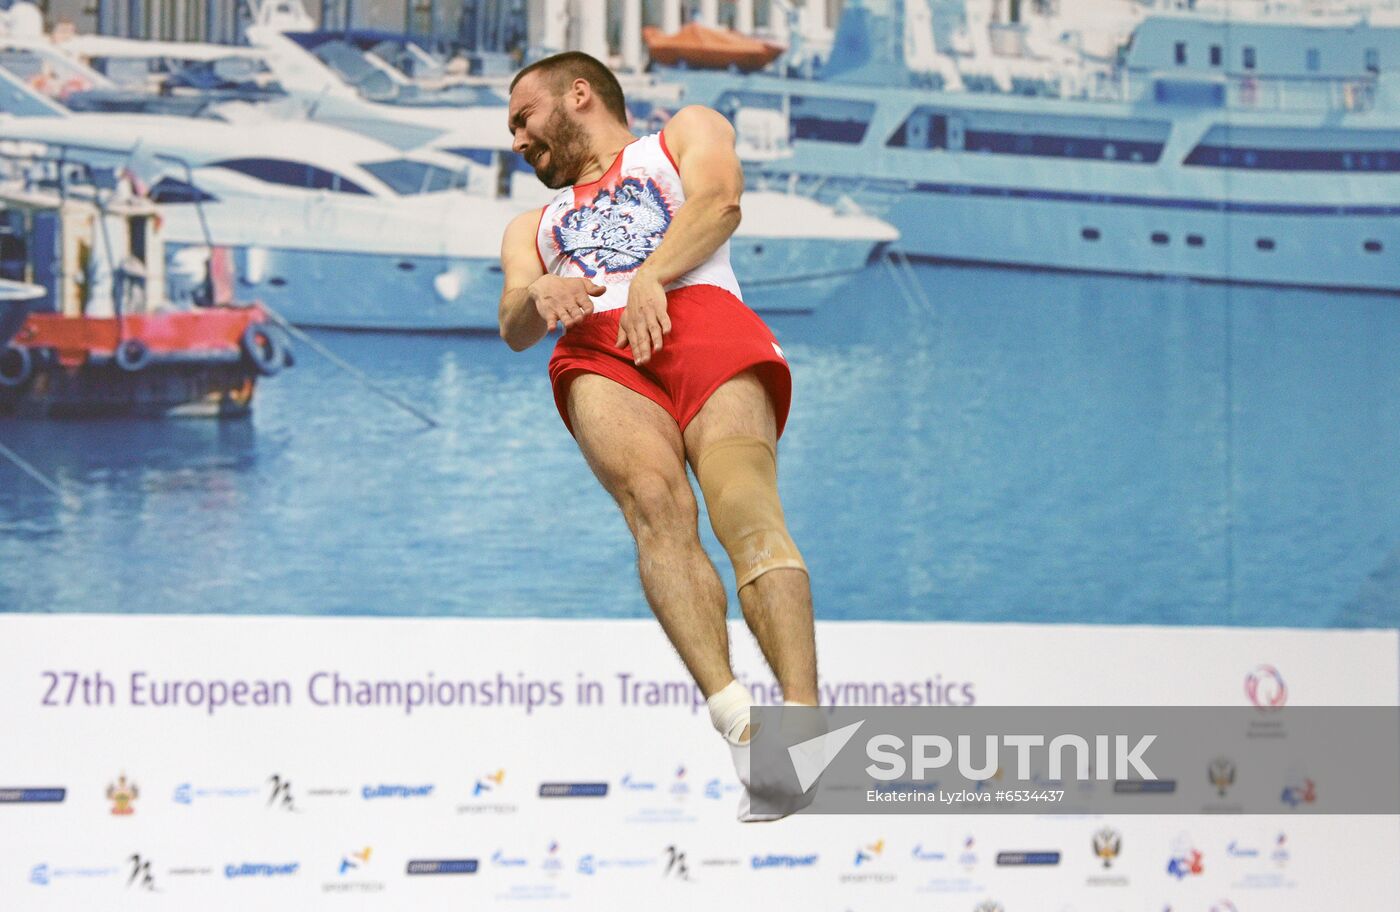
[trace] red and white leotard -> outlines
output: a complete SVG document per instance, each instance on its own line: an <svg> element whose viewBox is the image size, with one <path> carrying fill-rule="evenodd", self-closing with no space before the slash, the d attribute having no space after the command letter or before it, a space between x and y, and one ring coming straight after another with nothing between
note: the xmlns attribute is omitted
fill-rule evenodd
<svg viewBox="0 0 1400 912"><path fill-rule="evenodd" d="M542 212L535 243L544 271L561 277L584 277L608 289L604 294L593 299L595 312L625 307L629 285L636 270L660 243L676 211L686 201L679 172L661 131L631 142L619 154L607 172L598 180L562 189ZM729 262L729 244L727 240L706 260L664 288L669 292L686 286L709 285L724 289L742 301L741 290Z"/></svg>
<svg viewBox="0 0 1400 912"><path fill-rule="evenodd" d="M616 345L620 321L635 272L661 243L675 214L685 200L680 174L660 132L628 143L600 179L561 190L541 214L535 245L544 271L560 277L586 277L607 290L593 299L594 311L558 339L549 367L557 409L571 431L567 392L573 379L584 373L604 376L659 404L684 430L716 389L742 371L753 370L770 394L781 435L791 399L791 377L781 349L765 323L742 302L739 284L730 265L727 240L704 261L665 287L671 331L648 363L636 366L629 350Z"/></svg>

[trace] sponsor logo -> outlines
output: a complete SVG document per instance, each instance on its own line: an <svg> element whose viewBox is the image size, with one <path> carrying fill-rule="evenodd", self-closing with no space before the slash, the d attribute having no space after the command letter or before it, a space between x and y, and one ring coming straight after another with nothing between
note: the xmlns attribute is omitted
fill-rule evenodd
<svg viewBox="0 0 1400 912"><path fill-rule="evenodd" d="M358 870L368 865L372 851L371 847L366 847L358 852L353 852L341 857L339 873L342 877L349 872Z"/></svg>
<svg viewBox="0 0 1400 912"><path fill-rule="evenodd" d="M778 854L770 854L760 856L756 855L751 857L750 864L751 868L756 870L778 868L784 869L801 868L809 868L815 866L819 857L816 853L804 855Z"/></svg>
<svg viewBox="0 0 1400 912"><path fill-rule="evenodd" d="M504 783L505 769L499 769L494 772L478 778L475 782L473 790L473 797L477 797L501 788Z"/></svg>
<svg viewBox="0 0 1400 912"><path fill-rule="evenodd" d="M712 778L706 782L703 791L704 796L708 799L721 800L738 792L741 787L736 783L727 781L717 778Z"/></svg>
<svg viewBox="0 0 1400 912"><path fill-rule="evenodd" d="M244 798L256 796L259 790L253 787L243 787L211 788L201 787L197 788L189 783L182 783L176 787L173 793L173 799L177 804L192 805L196 799L221 798Z"/></svg>
<svg viewBox="0 0 1400 912"><path fill-rule="evenodd" d="M1273 665L1261 664L1246 675L1244 686L1246 695L1253 705L1263 711L1274 711L1283 707L1287 701L1287 687L1279 671Z"/></svg>
<svg viewBox="0 0 1400 912"><path fill-rule="evenodd" d="M1285 833L1280 832L1276 838L1274 847L1270 855L1271 859L1276 865L1283 866L1287 864L1290 859L1290 853L1287 847L1287 839Z"/></svg>
<svg viewBox="0 0 1400 912"><path fill-rule="evenodd" d="M323 882L321 886L323 892L344 894L355 893L375 893L383 891L387 885L381 881L364 879L372 858L372 848L367 846L361 849L344 854L340 857L337 880Z"/></svg>
<svg viewBox="0 0 1400 912"><path fill-rule="evenodd" d="M130 872L126 884L127 888L135 888L152 892L156 892L155 880L152 870L151 860L138 854L132 854L128 860L130 866Z"/></svg>
<svg viewBox="0 0 1400 912"><path fill-rule="evenodd" d="M981 902L974 907L973 912L1005 912L1004 906L1000 903L989 899Z"/></svg>
<svg viewBox="0 0 1400 912"><path fill-rule="evenodd" d="M962 848L958 856L958 863L968 871L975 867L978 861L978 856L975 850L975 840L972 835L968 835L963 842Z"/></svg>
<svg viewBox="0 0 1400 912"><path fill-rule="evenodd" d="M1309 778L1297 779L1284 785L1280 797L1281 802L1291 808L1296 808L1302 805L1315 803L1316 797L1316 786L1313 780Z"/></svg>
<svg viewBox="0 0 1400 912"><path fill-rule="evenodd" d="M1210 906L1210 912L1239 912L1234 903L1227 899L1223 899Z"/></svg>
<svg viewBox="0 0 1400 912"><path fill-rule="evenodd" d="M1059 864L1061 853L1057 851L1033 851L1029 852L1015 851L997 852L996 861L997 866L1054 866Z"/></svg>
<svg viewBox="0 0 1400 912"><path fill-rule="evenodd" d="M522 857L510 856L506 855L503 851L498 849L491 857L492 864L501 867L526 867L528 863L526 859Z"/></svg>
<svg viewBox="0 0 1400 912"><path fill-rule="evenodd" d="M540 784L538 794L540 798L606 797L608 791L608 782L546 782Z"/></svg>
<svg viewBox="0 0 1400 912"><path fill-rule="evenodd" d="M479 866L479 860L474 858L456 859L410 860L407 864L406 875L452 875L463 874L468 875L477 873Z"/></svg>
<svg viewBox="0 0 1400 912"><path fill-rule="evenodd" d="M1110 868L1114 860L1116 860L1121 851L1122 838L1120 834L1111 828L1105 827L1094 834L1092 838L1092 846L1095 857L1101 860L1105 869Z"/></svg>
<svg viewBox="0 0 1400 912"><path fill-rule="evenodd" d="M884 838L859 846L855 852L852 863L853 871L841 874L839 880L843 882L854 883L890 883L897 879L895 875L885 870L888 866L881 864L886 846Z"/></svg>
<svg viewBox="0 0 1400 912"><path fill-rule="evenodd" d="M548 874L552 875L556 875L561 871L563 866L561 857L559 853L559 843L556 841L551 841L547 849L546 855L541 865L543 871Z"/></svg>
<svg viewBox="0 0 1400 912"><path fill-rule="evenodd" d="M675 797L682 798L688 794L690 790L689 786L685 778L686 774L686 768L682 765L677 768L670 790L671 794Z"/></svg>
<svg viewBox="0 0 1400 912"><path fill-rule="evenodd" d="M393 784L381 784L376 786L363 786L361 790L363 800L372 800L386 798L408 799L426 797L430 796L435 786L431 784L412 786Z"/></svg>
<svg viewBox="0 0 1400 912"><path fill-rule="evenodd" d="M673 844L667 846L663 853L665 864L662 874L663 878L674 879L684 881L690 881L690 869L685 852Z"/></svg>
<svg viewBox="0 0 1400 912"><path fill-rule="evenodd" d="M1233 761L1224 757L1218 757L1211 761L1208 767L1208 777L1210 782L1216 789L1219 797L1225 797L1228 789L1236 782L1236 767Z"/></svg>
<svg viewBox="0 0 1400 912"><path fill-rule="evenodd" d="M625 791L633 792L638 791L655 791L657 786L655 782L636 779L629 773L623 776L619 781L620 787Z"/></svg>
<svg viewBox="0 0 1400 912"><path fill-rule="evenodd" d="M613 869L625 869L646 867L655 863L655 858L621 857L600 857L590 853L580 856L577 866L578 873L589 876L593 876L604 870Z"/></svg>
<svg viewBox="0 0 1400 912"><path fill-rule="evenodd" d="M472 801L457 805L457 814L508 814L515 813L518 809L514 803L501 803L498 799L504 789L505 769L498 769L474 779L471 794Z"/></svg>
<svg viewBox="0 0 1400 912"><path fill-rule="evenodd" d="M1168 794L1176 792L1177 782L1172 779L1159 779L1153 780L1129 779L1127 780L1116 780L1113 784L1113 793L1118 794Z"/></svg>
<svg viewBox="0 0 1400 912"><path fill-rule="evenodd" d="M111 877L119 873L115 867L55 867L47 863L40 863L29 869L29 882L37 887L46 887L58 878L63 877Z"/></svg>
<svg viewBox="0 0 1400 912"><path fill-rule="evenodd" d="M1168 874L1178 880L1183 880L1190 876L1199 876L1204 872L1203 859L1203 854L1192 845L1189 837L1181 836L1175 840L1175 846L1166 868Z"/></svg>
<svg viewBox="0 0 1400 912"><path fill-rule="evenodd" d="M0 787L0 804L29 803L56 803L64 801L66 796L66 788L60 787L34 788L18 788Z"/></svg>
<svg viewBox="0 0 1400 912"><path fill-rule="evenodd" d="M912 858L917 861L925 861L940 862L946 860L946 853L937 851L924 850L921 843L915 845L912 851Z"/></svg>
<svg viewBox="0 0 1400 912"><path fill-rule="evenodd" d="M133 802L139 797L139 791L137 785L133 782L128 782L123 772L115 782L108 785L106 791L106 798L112 802L111 814L119 816L134 814Z"/></svg>
<svg viewBox="0 0 1400 912"><path fill-rule="evenodd" d="M273 774L267 781L269 792L267 804L269 808L278 808L282 810L291 812L297 810L292 789L292 783L277 774Z"/></svg>
<svg viewBox="0 0 1400 912"><path fill-rule="evenodd" d="M873 843L857 848L852 866L859 867L864 864L870 864L882 855L884 848L884 840L882 839Z"/></svg>
<svg viewBox="0 0 1400 912"><path fill-rule="evenodd" d="M1239 844L1236 840L1232 840L1227 844L1226 851L1228 857L1237 858L1257 858L1261 855L1259 849Z"/></svg>
<svg viewBox="0 0 1400 912"><path fill-rule="evenodd" d="M239 864L226 864L224 868L225 879L256 878L274 878L294 875L299 871L300 862L268 863L256 863L244 862Z"/></svg>

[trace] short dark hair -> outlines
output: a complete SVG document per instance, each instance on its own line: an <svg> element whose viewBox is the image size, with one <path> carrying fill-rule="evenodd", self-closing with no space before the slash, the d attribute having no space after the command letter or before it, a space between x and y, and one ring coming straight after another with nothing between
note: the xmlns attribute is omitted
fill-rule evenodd
<svg viewBox="0 0 1400 912"><path fill-rule="evenodd" d="M522 78L534 71L551 80L551 86L557 95L562 94L568 85L580 77L588 82L607 110L623 124L627 124L627 115L623 91L616 77L608 67L591 55L578 51L568 51L540 59L523 68L514 76L509 88L512 92Z"/></svg>

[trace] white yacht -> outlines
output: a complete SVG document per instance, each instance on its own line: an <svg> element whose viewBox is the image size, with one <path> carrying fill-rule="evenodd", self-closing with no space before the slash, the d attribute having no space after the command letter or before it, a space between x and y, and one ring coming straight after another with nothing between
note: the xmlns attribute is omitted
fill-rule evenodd
<svg viewBox="0 0 1400 912"><path fill-rule="evenodd" d="M44 55L41 69L31 59L25 72L64 72L64 80L90 84L120 110L155 110L228 122L243 130L242 147L303 148L296 125L338 127L407 151L396 157L418 157L461 172L461 183L492 217L460 221L454 242L468 259L490 257L491 264L436 264L431 283L402 257L386 264L385 281L373 283L380 300L356 312L334 286L318 286L317 296L337 295L334 301L310 302L275 284L281 303L302 322L339 326L417 329L494 329L494 294L485 302L479 282L482 268L495 277L502 214L544 204L552 195L511 150L505 105L463 107L393 104L365 99L311 52L271 28L253 27L254 48L138 42L125 39L71 39L62 50L33 44L30 55ZM899 236L889 224L850 205L834 206L787 192L756 188L744 196L745 216L731 243L731 254L748 303L760 312L807 312L829 299L842 280L859 272ZM434 194L426 201L385 198L372 191L363 195L378 200L350 199L323 187L257 186L220 168L202 171L198 184L206 211L220 206L223 221L231 220L235 211L251 215L256 234L264 208L232 204L235 191L276 193L281 206L309 210L410 207L430 222L420 233L367 231L363 235L348 227L363 220L293 217L283 223L283 243L291 244L296 231L313 238L311 249L378 256L386 243L402 244L412 235L415 248L436 242L432 234L448 221L429 212L453 195ZM88 68L85 61L154 60L220 62L236 73L235 61L256 66L282 94L270 98L260 90L252 103L205 102L173 92L148 97L146 105L128 93L113 94L107 77ZM406 302L427 291L469 293L476 304L454 322L438 310L452 302L432 301L431 314L416 315ZM201 128L160 124L150 117L133 122L132 140L159 125L162 137L196 135ZM253 249L252 264L295 261L265 245ZM198 211L188 206L171 218L198 229ZM227 244L244 233L224 224L215 239ZM312 148L335 156L334 130ZM178 207L187 194L158 190L166 203ZM96 104L91 92L64 99ZM315 206L305 200L307 188L320 192ZM338 158L320 168L345 171ZM471 204L455 198L454 211ZM177 223L172 238L182 237Z"/></svg>
<svg viewBox="0 0 1400 912"><path fill-rule="evenodd" d="M1084 79L1072 93L1060 85L1024 79L1007 92L966 78L987 68L979 60L952 58L964 84L954 87L914 52L942 46L930 30L945 0L865 0L848 4L831 56L818 79L671 70L667 75L685 86L686 98L736 116L745 109L784 110L791 118L792 156L748 168L752 183L791 185L826 203L847 197L899 228L901 250L914 257L1056 269L1389 291L1400 288L1400 24L1358 13L1300 18L1153 12L1139 22L1107 79Z"/></svg>
<svg viewBox="0 0 1400 912"><path fill-rule="evenodd" d="M124 114L70 113L38 98L0 69L0 138L64 148L74 160L129 169L148 183L151 197L161 205L172 275L200 275L211 245L232 248L240 296L259 299L292 321L309 325L386 329L442 330L494 328L499 287L499 237L518 207L469 190L473 177L458 159L430 152L403 153L392 147L346 131L309 123L265 120L236 124L201 119Z"/></svg>

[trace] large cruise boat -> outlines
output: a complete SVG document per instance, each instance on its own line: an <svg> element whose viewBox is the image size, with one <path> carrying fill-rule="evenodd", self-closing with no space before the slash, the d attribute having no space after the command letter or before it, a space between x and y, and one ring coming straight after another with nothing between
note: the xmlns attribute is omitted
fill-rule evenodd
<svg viewBox="0 0 1400 912"><path fill-rule="evenodd" d="M831 56L815 80L685 69L666 72L685 86L685 101L711 105L731 116L740 130L776 111L786 123L790 152L748 170L751 183L795 187L829 203L845 198L896 225L902 250L911 257L1086 271L1400 292L1400 24L1361 14L1286 19L1158 12L1144 18L1100 79L1081 79L1075 98L1047 80L1015 80L1011 92L955 75L960 66L945 57L942 71L906 56L937 46L923 0L866 0L847 4Z"/></svg>

